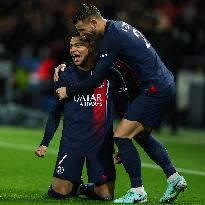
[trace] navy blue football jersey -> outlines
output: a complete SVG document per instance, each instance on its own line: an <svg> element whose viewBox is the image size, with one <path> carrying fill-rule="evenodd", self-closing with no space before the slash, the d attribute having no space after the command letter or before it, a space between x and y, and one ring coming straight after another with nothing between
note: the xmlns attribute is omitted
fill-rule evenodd
<svg viewBox="0 0 205 205"><path fill-rule="evenodd" d="M86 94L78 94L67 99L63 101L60 101L56 98L48 118L43 139L41 145L48 146L59 124L61 116L62 114L64 117L63 124L63 128L61 142L61 149L66 149L69 153L73 154L88 155L98 153L103 146L110 147L110 150L106 151L113 151L113 143L112 139L113 129L113 104L111 88L109 80L105 79L100 86ZM59 87L66 86L75 85L79 83L90 76L93 75L93 71L86 71L78 69L76 66L72 65L66 71L61 73L59 81L55 85L55 90Z"/></svg>
<svg viewBox="0 0 205 205"><path fill-rule="evenodd" d="M75 85L71 85L67 87L69 95L74 95L80 93L86 93L92 88L99 86L102 82L105 77L108 76L112 69L112 65L116 59L120 60L122 62L127 65L127 73L135 79L136 85L140 92L145 90L162 91L174 82L174 78L172 74L166 67L158 55L155 50L149 42L140 31L125 22L108 20L106 26L104 35L100 42L95 74L83 81L79 84Z"/></svg>

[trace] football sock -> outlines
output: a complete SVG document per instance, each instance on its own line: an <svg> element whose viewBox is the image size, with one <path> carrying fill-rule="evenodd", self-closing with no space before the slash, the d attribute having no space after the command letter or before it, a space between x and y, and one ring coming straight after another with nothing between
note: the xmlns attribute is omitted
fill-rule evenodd
<svg viewBox="0 0 205 205"><path fill-rule="evenodd" d="M67 198L71 195L65 195L58 193L53 190L52 185L50 185L48 189L48 196L49 196L54 199L57 199L62 200Z"/></svg>
<svg viewBox="0 0 205 205"><path fill-rule="evenodd" d="M171 182L175 180L178 176L180 176L177 171L176 173L172 174L168 179L169 182Z"/></svg>
<svg viewBox="0 0 205 205"><path fill-rule="evenodd" d="M140 187L142 186L141 169L141 162L139 154L137 150L133 144L131 139L114 137L114 140L119 150L119 153L122 160L122 163L126 171L129 175L131 183L131 187L134 188Z"/></svg>
<svg viewBox="0 0 205 205"><path fill-rule="evenodd" d="M146 137L146 138L139 135L135 138L136 141L144 150L153 161L162 168L167 177L168 178L175 173L176 173L176 170L171 161L167 152L166 148L156 139L152 136Z"/></svg>
<svg viewBox="0 0 205 205"><path fill-rule="evenodd" d="M131 187L131 191L134 192L138 193L142 195L145 193L144 186L140 186L142 187L132 188Z"/></svg>
<svg viewBox="0 0 205 205"><path fill-rule="evenodd" d="M105 201L112 200L112 197L102 198L104 197L99 197L94 191L94 184L92 183L88 184L84 184L80 185L80 194L84 195L91 199L97 200L101 200Z"/></svg>

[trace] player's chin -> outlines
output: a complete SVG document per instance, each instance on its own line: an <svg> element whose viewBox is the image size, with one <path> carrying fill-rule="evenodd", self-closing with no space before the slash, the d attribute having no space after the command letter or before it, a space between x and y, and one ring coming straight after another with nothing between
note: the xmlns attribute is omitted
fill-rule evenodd
<svg viewBox="0 0 205 205"><path fill-rule="evenodd" d="M81 66L83 64L83 60L77 60L79 61L74 61L74 64L77 66Z"/></svg>

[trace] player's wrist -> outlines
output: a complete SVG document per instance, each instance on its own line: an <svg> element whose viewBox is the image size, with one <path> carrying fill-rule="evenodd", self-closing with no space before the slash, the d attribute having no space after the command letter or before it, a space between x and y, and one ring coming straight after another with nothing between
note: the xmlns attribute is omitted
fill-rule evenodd
<svg viewBox="0 0 205 205"><path fill-rule="evenodd" d="M50 138L50 135L46 134L48 135L45 135L39 146L39 147L42 146L48 148L50 142L51 141L47 139Z"/></svg>
<svg viewBox="0 0 205 205"><path fill-rule="evenodd" d="M48 147L48 146L44 144L40 144L39 148L40 147L41 147L45 149L49 148Z"/></svg>

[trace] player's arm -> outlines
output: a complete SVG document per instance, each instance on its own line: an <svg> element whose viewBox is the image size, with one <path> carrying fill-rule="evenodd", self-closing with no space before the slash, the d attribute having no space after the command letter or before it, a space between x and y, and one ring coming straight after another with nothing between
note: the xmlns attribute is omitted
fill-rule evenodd
<svg viewBox="0 0 205 205"><path fill-rule="evenodd" d="M122 119L127 109L129 101L129 95L127 87L125 82L120 72L117 69L116 70L114 65L112 65L112 67L113 71L111 76L112 88L112 96L115 109L116 110L119 117Z"/></svg>
<svg viewBox="0 0 205 205"><path fill-rule="evenodd" d="M112 94L114 106L117 113L120 118L124 118L123 117L127 109L129 101L129 95L126 84L123 79L123 78L119 72L119 71L116 70L114 64L112 66L113 71L111 80L112 82ZM114 158L114 163L117 164L121 164L122 162L121 158L118 151L115 151Z"/></svg>
<svg viewBox="0 0 205 205"><path fill-rule="evenodd" d="M52 107L49 113L49 114L45 128L44 136L41 142L39 147L37 148L35 152L37 156L42 157L44 156L47 150L47 148L55 133L59 125L63 108L63 106L64 102L62 101L57 100L57 98L56 97L53 103Z"/></svg>
<svg viewBox="0 0 205 205"><path fill-rule="evenodd" d="M44 136L41 142L39 147L36 149L35 154L40 157L43 157L45 154L49 145L49 144L53 137L59 125L61 118L64 106L64 101L59 101L56 94L50 111L49 114L45 128ZM65 83L63 78L61 78L60 81L57 82L56 81L54 90L61 86L65 86Z"/></svg>

